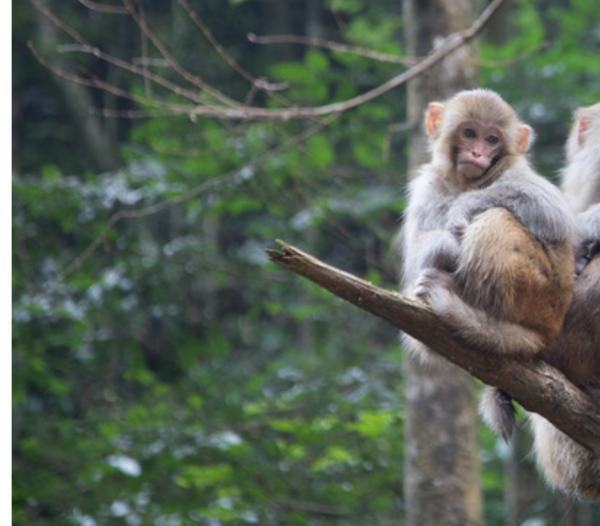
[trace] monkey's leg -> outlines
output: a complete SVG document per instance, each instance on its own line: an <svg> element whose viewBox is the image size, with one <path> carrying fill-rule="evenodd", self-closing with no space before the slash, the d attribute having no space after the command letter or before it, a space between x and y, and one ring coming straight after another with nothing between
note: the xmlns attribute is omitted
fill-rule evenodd
<svg viewBox="0 0 600 526"><path fill-rule="evenodd" d="M538 351L559 332L572 292L573 275L572 250L568 242L561 246L546 246L537 241L506 209L494 208L479 215L464 231L457 270L454 276L437 270L424 270L417 281L416 295L431 306L435 312L453 326L462 337L476 345L498 352L530 355Z"/></svg>
<svg viewBox="0 0 600 526"><path fill-rule="evenodd" d="M540 243L507 209L493 208L477 216L467 228L463 237L458 269L455 276L458 289L463 299L495 320L515 324L527 331L537 334L545 343L553 339L559 332L572 295L573 283L573 260L572 249L569 243L551 246Z"/></svg>
<svg viewBox="0 0 600 526"><path fill-rule="evenodd" d="M532 354L536 352L543 346L544 340L540 335L515 323L501 320L489 316L486 311L473 307L465 302L459 295L453 282L452 275L435 269L429 269L422 272L417 281L415 295L430 306L436 314L452 327L466 342L478 347L501 353L513 352L520 354Z"/></svg>

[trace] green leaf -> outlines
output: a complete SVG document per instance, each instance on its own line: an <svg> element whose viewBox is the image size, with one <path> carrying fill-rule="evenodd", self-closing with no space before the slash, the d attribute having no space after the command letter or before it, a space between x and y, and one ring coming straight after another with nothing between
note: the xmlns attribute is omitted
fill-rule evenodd
<svg viewBox="0 0 600 526"><path fill-rule="evenodd" d="M359 417L357 422L348 426L367 438L376 438L382 435L389 427L393 421L394 417L390 411L364 411L359 414Z"/></svg>
<svg viewBox="0 0 600 526"><path fill-rule="evenodd" d="M194 488L199 489L211 487L219 488L217 487L228 482L233 478L233 471L230 465L222 464L215 464L217 465L202 466L192 465L184 467L180 475L175 478L175 483L180 486L186 488Z"/></svg>
<svg viewBox="0 0 600 526"><path fill-rule="evenodd" d="M308 143L309 155L312 161L318 166L322 168L328 167L333 163L335 155L329 139L323 135L316 135L311 137Z"/></svg>

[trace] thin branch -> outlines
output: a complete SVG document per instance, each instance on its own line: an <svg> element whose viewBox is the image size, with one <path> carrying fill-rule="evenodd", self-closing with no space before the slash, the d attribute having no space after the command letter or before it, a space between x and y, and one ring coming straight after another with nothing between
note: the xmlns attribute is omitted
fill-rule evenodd
<svg viewBox="0 0 600 526"><path fill-rule="evenodd" d="M299 35L278 35L260 36L253 33L248 33L247 38L251 43L264 45L277 44L297 44L307 46L320 48L342 53L357 55L377 61L405 65L413 65L416 60L392 54L386 53L363 47L328 40L316 37L312 37Z"/></svg>
<svg viewBox="0 0 600 526"><path fill-rule="evenodd" d="M78 0L80 3L92 11L103 13L125 15L128 13L124 7L113 5L103 4L89 0Z"/></svg>
<svg viewBox="0 0 600 526"><path fill-rule="evenodd" d="M229 97L210 85L197 75L190 72L181 65L166 47L162 41L150 27L142 12L138 12L133 4L130 0L122 0L125 7L130 15L143 33L153 44L174 71L191 84L203 90L224 104L236 107L241 103Z"/></svg>
<svg viewBox="0 0 600 526"><path fill-rule="evenodd" d="M195 101L198 105L192 108L188 106L179 106L175 113L186 114L193 120L200 116L206 116L223 119L233 119L248 120L253 119L276 120L286 120L294 118L313 118L333 114L338 114L357 107L374 99L420 75L437 64L447 56L469 42L479 34L505 0L493 0L469 29L451 35L436 49L416 65L367 92L348 100L315 107L293 107L274 109L256 107L245 105L227 97L208 85L200 78L190 73L179 64L135 10L131 0L123 0L126 7L141 29L153 43L174 70L191 83L211 94L232 107L202 103L197 95L149 71L105 53L90 44L74 30L67 26L38 0L31 0L34 5L77 42L88 47L91 53L99 58L170 89L176 94Z"/></svg>
<svg viewBox="0 0 600 526"><path fill-rule="evenodd" d="M595 454L600 456L600 407L568 380L563 374L540 359L528 361L511 356L497 354L462 341L457 333L434 314L428 306L416 300L375 286L353 275L326 264L314 257L280 240L281 250L267 250L271 260L290 270L307 278L341 298L383 319L424 343L434 351L490 385L494 385L507 392L528 410L541 414L558 428Z"/></svg>
<svg viewBox="0 0 600 526"><path fill-rule="evenodd" d="M172 111L166 110L162 112L156 111L151 112L136 110L118 110L103 108L91 107L89 110L92 114L101 116L106 118L115 119L138 120L160 117L169 117L174 118L175 116Z"/></svg>
<svg viewBox="0 0 600 526"><path fill-rule="evenodd" d="M28 46L34 57L40 64L57 76L71 82L104 91L118 97L135 102L142 105L153 106L164 111L164 115L175 115L183 113L190 113L194 107L164 102L158 99L142 97L121 88L96 77L86 77L73 73L58 66L47 62L36 49L30 41ZM102 110L109 113L112 110Z"/></svg>
<svg viewBox="0 0 600 526"><path fill-rule="evenodd" d="M142 66L164 68L169 66L165 59L160 58L142 57L133 57L133 64Z"/></svg>
<svg viewBox="0 0 600 526"><path fill-rule="evenodd" d="M371 90L353 98L345 101L314 107L295 107L284 109L276 109L256 108L247 106L235 108L223 108L211 106L200 106L194 110L195 114L221 118L240 119L284 119L314 117L344 112L366 103L415 78L434 66L450 54L469 42L477 36L504 2L504 0L493 0L480 16L469 29L450 35L441 46L434 50L418 64Z"/></svg>
<svg viewBox="0 0 600 526"><path fill-rule="evenodd" d="M260 79L253 75L240 65L225 49L216 39L210 30L197 13L189 4L187 0L178 0L179 3L186 12L190 18L203 34L216 51L230 67L254 86L258 89L266 91L280 91L288 87L288 83L272 83L264 79Z"/></svg>
<svg viewBox="0 0 600 526"><path fill-rule="evenodd" d="M93 45L75 30L66 24L45 5L38 0L30 0L31 3L59 29L69 36L76 42L81 45L81 49L70 49L70 51L79 51L90 54L103 61L143 78L147 78L175 94L200 105L201 99L196 92L188 90L179 85L172 82L165 78L105 52L99 48Z"/></svg>

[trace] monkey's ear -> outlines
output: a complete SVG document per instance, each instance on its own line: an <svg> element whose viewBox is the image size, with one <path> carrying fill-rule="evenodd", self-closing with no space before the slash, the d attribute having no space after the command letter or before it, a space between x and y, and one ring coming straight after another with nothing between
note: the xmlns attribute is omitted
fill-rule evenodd
<svg viewBox="0 0 600 526"><path fill-rule="evenodd" d="M585 138L584 136L589 127L590 123L590 118L582 116L578 119L577 136L578 141L579 145L583 145Z"/></svg>
<svg viewBox="0 0 600 526"><path fill-rule="evenodd" d="M425 125L427 134L431 137L435 137L438 132L443 118L444 110L444 104L437 102L431 102L428 106L426 111L425 118Z"/></svg>
<svg viewBox="0 0 600 526"><path fill-rule="evenodd" d="M530 126L522 123L519 127L519 132L517 140L517 154L521 155L526 153L533 141L533 137L534 135L533 130Z"/></svg>

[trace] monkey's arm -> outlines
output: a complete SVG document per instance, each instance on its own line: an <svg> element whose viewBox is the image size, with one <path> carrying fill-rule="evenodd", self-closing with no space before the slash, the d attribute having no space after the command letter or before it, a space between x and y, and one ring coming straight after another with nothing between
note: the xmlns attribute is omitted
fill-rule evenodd
<svg viewBox="0 0 600 526"><path fill-rule="evenodd" d="M510 212L539 240L546 243L556 244L572 240L575 230L573 217L564 198L556 187L546 180L532 172L526 164L522 164L508 170L499 180L488 187L463 193L455 199L449 212L449 229L461 231L468 225L474 217L488 209L498 207L504 208Z"/></svg>
<svg viewBox="0 0 600 526"><path fill-rule="evenodd" d="M456 269L460 252L460 244L456 237L446 228L445 221L448 198L440 194L436 187L433 172L424 170L422 174L412 182L409 187L410 198L404 219L401 239L403 244L402 254L405 258L403 269L403 283L405 288L413 288L415 280L423 269L430 268L435 268L451 272Z"/></svg>
<svg viewBox="0 0 600 526"><path fill-rule="evenodd" d="M543 347L544 341L538 333L523 326L515 323L494 319L481 310L473 307L464 302L456 292L451 275L440 270L430 269L422 272L417 280L415 292L416 296L431 307L434 312L457 332L464 340L477 347L488 349L499 353L531 356Z"/></svg>

